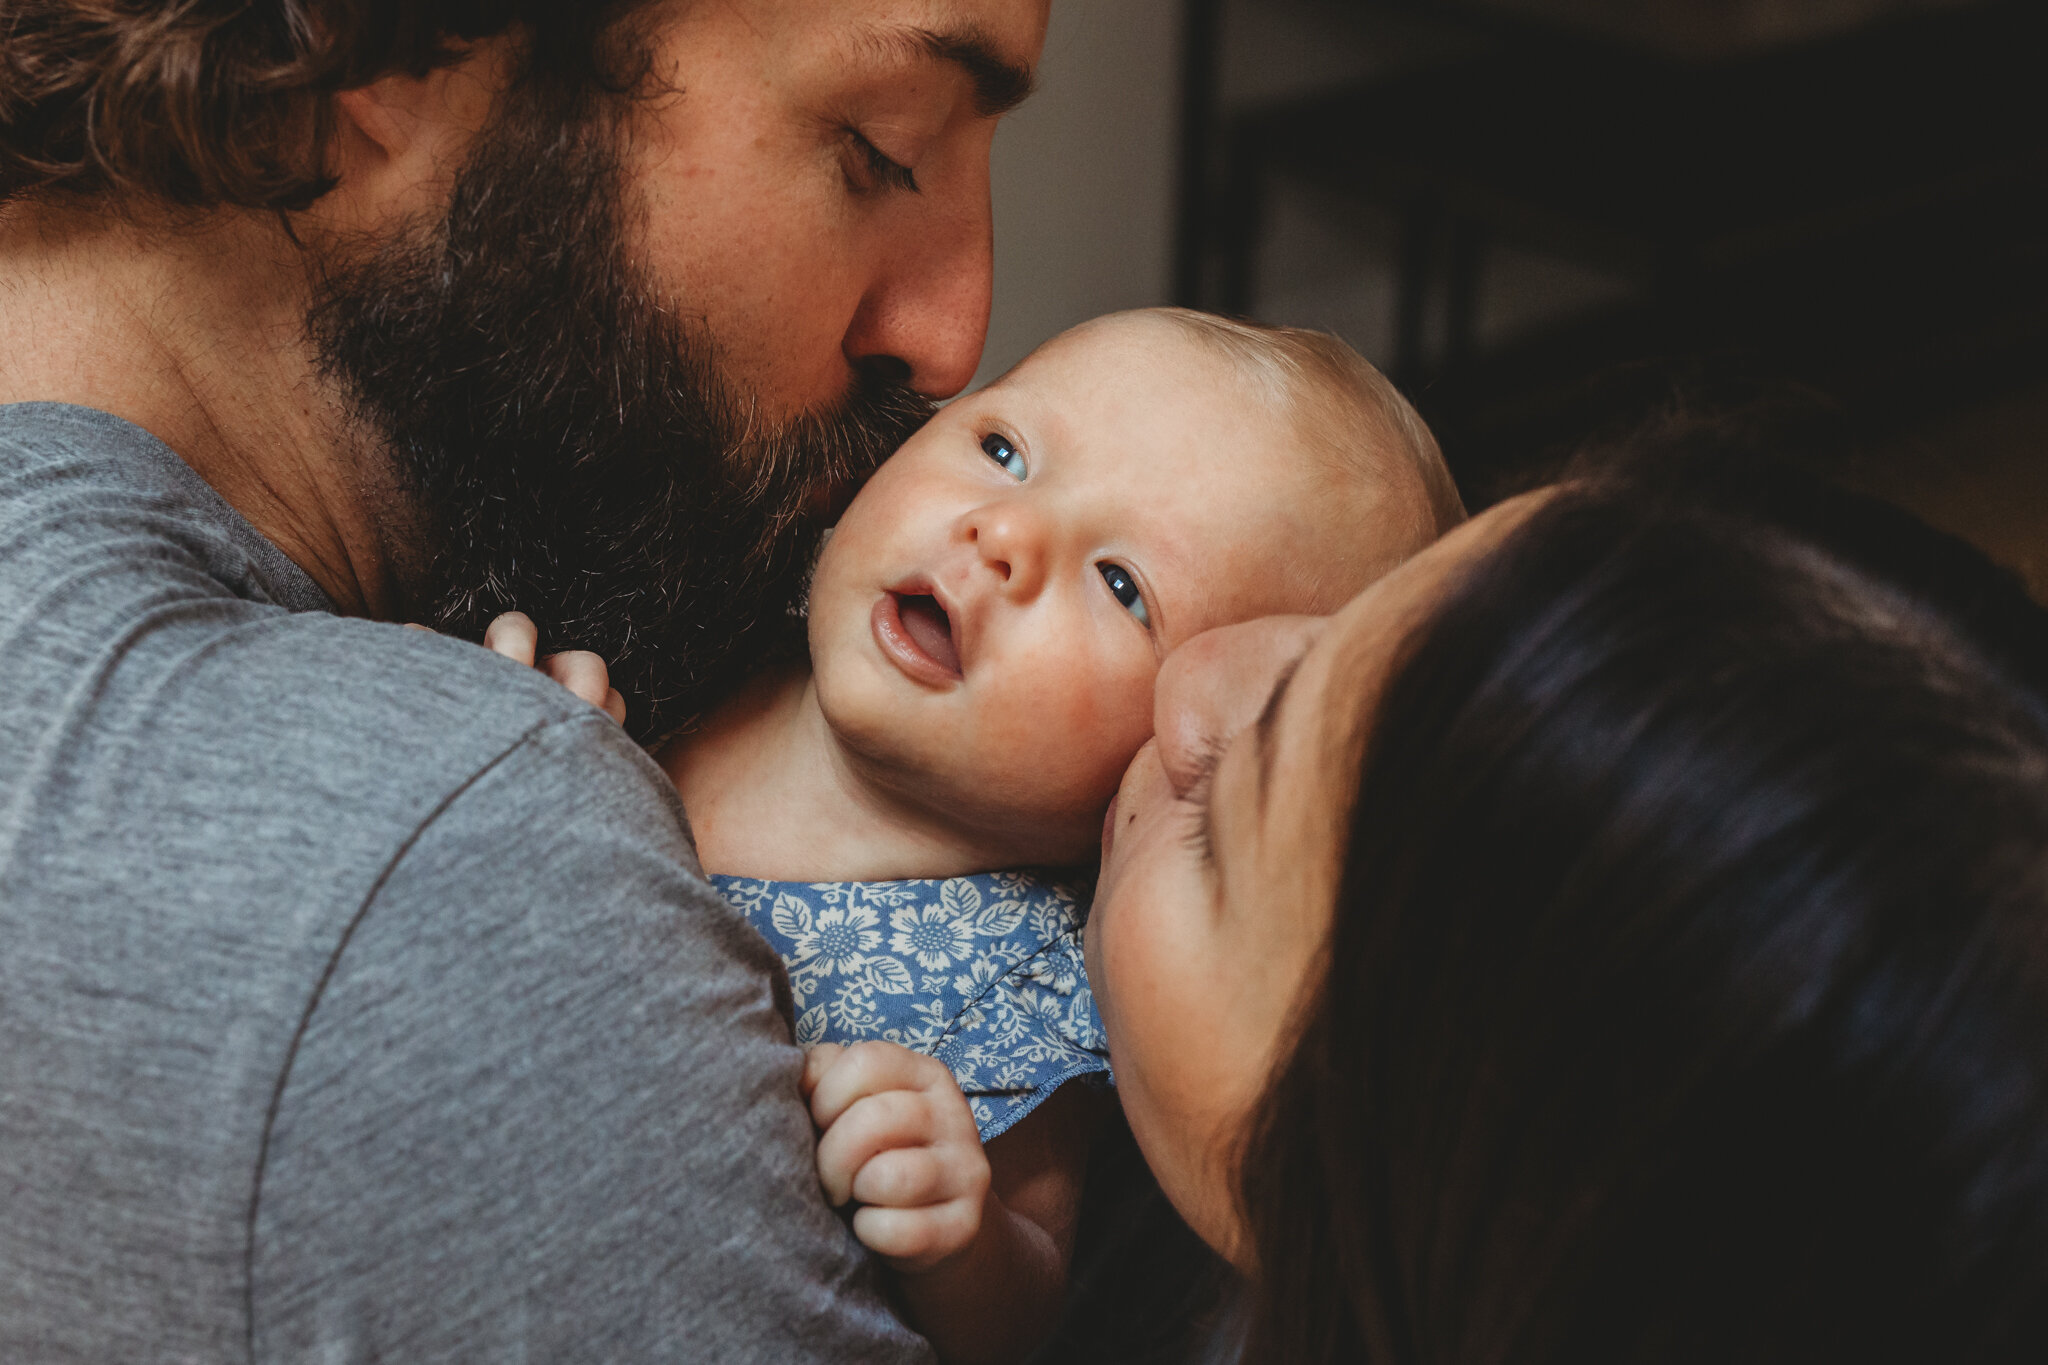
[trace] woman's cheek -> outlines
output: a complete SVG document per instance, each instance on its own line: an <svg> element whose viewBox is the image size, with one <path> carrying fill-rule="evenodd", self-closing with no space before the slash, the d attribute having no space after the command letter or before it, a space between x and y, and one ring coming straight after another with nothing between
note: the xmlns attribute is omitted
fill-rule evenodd
<svg viewBox="0 0 2048 1365"><path fill-rule="evenodd" d="M1149 875L1163 869L1138 865L1128 868L1134 885L1149 893L1141 897L1117 895L1091 920L1083 946L1107 1035L1121 1104L1136 1140L1169 1198L1196 1231L1216 1245L1228 1236L1228 1219L1219 1209L1221 1183L1213 1175L1213 1116L1209 1111L1208 1047L1202 1042L1202 1001L1187 994L1192 984L1170 877L1155 882Z"/></svg>
<svg viewBox="0 0 2048 1365"><path fill-rule="evenodd" d="M1172 862L1180 850L1141 820L1137 826L1118 833L1118 840L1128 840L1128 851L1119 843L1115 867L1104 877L1102 901L1087 930L1084 951L1113 1051L1128 1049L1135 1064L1149 1065L1150 1040L1163 1024L1169 1034L1184 973L1176 967L1186 948L1181 917L1172 908L1180 896L1182 880Z"/></svg>

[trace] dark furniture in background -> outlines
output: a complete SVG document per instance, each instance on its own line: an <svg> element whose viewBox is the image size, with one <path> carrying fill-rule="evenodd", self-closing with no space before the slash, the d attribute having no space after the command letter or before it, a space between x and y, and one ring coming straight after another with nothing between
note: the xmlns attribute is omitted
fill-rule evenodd
<svg viewBox="0 0 2048 1365"><path fill-rule="evenodd" d="M1875 10L1906 10L1796 41L1700 42L1653 43L1640 24L1619 35L1537 17L1547 0L1406 3L1470 30L1466 56L1266 107L1226 109L1217 92L1221 0L1190 0L1186 49L1186 164L1176 277L1181 303L1258 317L1256 260L1269 190L1280 177L1401 215L1393 372L1436 427L1474 505L1545 474L1563 447L1614 415L1619 373L1733 373L1828 394L1852 423L1876 427L1920 420L2048 370L2048 2L1869 0ZM1598 267L1631 282L1626 299L1499 345L1482 345L1476 326L1487 251L1506 242ZM1732 0L1661 0L1667 15L1689 3L1729 11Z"/></svg>

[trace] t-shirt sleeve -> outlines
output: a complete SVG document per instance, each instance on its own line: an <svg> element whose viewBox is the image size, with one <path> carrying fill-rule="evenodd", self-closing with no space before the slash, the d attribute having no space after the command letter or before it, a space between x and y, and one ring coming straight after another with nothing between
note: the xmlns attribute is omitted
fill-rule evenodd
<svg viewBox="0 0 2048 1365"><path fill-rule="evenodd" d="M252 1358L261 1361L929 1361L929 1349L886 1310L871 1265L817 1191L811 1128L796 1091L800 1060L776 997L776 959L696 873L678 815L625 737L597 714L540 726L448 799L396 859L357 919L309 1010L275 1104L252 1206L249 1273Z"/></svg>

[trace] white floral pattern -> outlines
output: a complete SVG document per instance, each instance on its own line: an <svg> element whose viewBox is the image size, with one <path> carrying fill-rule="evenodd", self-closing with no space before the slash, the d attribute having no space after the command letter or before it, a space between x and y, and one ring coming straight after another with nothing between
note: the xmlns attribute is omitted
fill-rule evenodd
<svg viewBox="0 0 2048 1365"><path fill-rule="evenodd" d="M1066 1081L1085 1075L1110 1079L1106 1045L1085 973L1080 936L1086 890L1021 872L1001 872L946 879L881 882L796 883L713 876L714 886L744 913L785 962L794 998L798 1044L885 1039L933 1056L948 1065L967 1096L984 1142L1009 1128Z"/></svg>

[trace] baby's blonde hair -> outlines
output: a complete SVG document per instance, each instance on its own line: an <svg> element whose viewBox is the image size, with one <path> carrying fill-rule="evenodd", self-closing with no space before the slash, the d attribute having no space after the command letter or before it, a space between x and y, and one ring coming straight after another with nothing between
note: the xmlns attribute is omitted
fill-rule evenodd
<svg viewBox="0 0 2048 1365"><path fill-rule="evenodd" d="M1250 322L1177 307L1136 310L1131 316L1154 316L1201 340L1229 360L1266 380L1274 406L1291 414L1302 440L1346 475L1369 479L1405 510L1408 534L1397 551L1401 557L1420 549L1466 519L1466 510L1435 438L1413 406L1376 367L1336 336L1320 331ZM1409 489L1401 489L1403 472L1415 481Z"/></svg>

